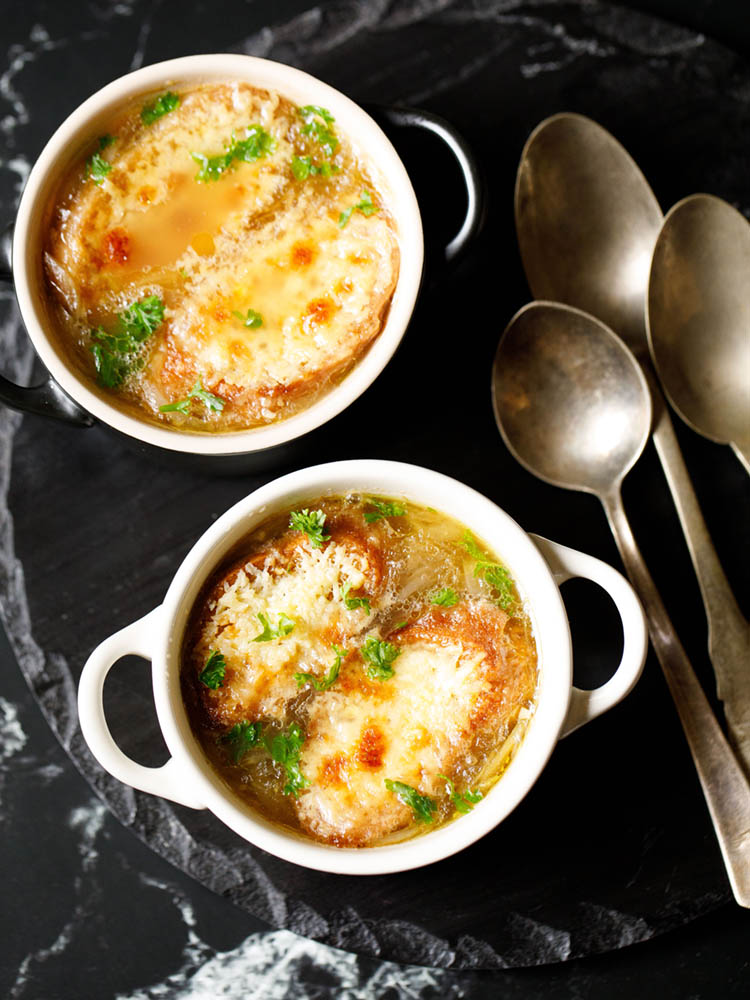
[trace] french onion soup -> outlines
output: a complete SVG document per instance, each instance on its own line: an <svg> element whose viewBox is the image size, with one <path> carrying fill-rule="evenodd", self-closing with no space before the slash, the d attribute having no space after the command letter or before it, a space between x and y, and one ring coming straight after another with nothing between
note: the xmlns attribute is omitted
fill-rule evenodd
<svg viewBox="0 0 750 1000"><path fill-rule="evenodd" d="M345 376L382 330L398 277L400 253L394 220L367 167L327 109L316 105L297 106L276 93L239 82L202 84L150 96L114 115L62 177L49 205L43 260L49 307L58 342L74 367L130 413L177 430L219 432L244 429L281 420L310 405Z"/></svg>
<svg viewBox="0 0 750 1000"><path fill-rule="evenodd" d="M535 708L538 661L531 623L508 570L484 544L455 520L433 509L381 496L351 495L313 498L275 515L254 529L206 584L191 612L182 650L181 675L183 695L193 731L215 771L240 799L270 820L332 846L363 847L388 844L434 828L471 810L507 768Z"/></svg>

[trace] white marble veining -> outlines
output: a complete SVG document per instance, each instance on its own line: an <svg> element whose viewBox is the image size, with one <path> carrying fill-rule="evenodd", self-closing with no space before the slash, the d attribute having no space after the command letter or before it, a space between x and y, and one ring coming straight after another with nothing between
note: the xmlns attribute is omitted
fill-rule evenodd
<svg viewBox="0 0 750 1000"><path fill-rule="evenodd" d="M0 697L0 809L2 809L4 787L7 768L11 759L23 749L27 742L27 737L20 723L16 707L5 699Z"/></svg>
<svg viewBox="0 0 750 1000"><path fill-rule="evenodd" d="M196 929L196 917L190 901L181 893L166 883L144 877L144 883L170 894L185 926L186 934L181 966L165 980L130 993L118 995L117 1000L215 1000L220 997L229 1000L296 1000L305 995L306 987L300 981L301 970L312 966L325 985L325 995L340 1000L375 1000L391 989L400 1000L417 1000L429 988L439 988L445 1000L458 1000L466 994L460 987L445 982L445 974L437 970L417 967L404 967L385 961L371 977L363 977L358 960L354 955L334 949L283 930L250 935L234 949L218 953L201 938Z"/></svg>

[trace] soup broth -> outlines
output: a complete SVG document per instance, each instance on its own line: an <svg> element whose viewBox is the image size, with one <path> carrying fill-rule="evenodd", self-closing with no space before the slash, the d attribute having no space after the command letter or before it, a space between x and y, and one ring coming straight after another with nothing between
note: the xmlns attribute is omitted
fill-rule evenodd
<svg viewBox="0 0 750 1000"><path fill-rule="evenodd" d="M382 330L397 280L400 256L396 231L383 192L328 110L314 105L297 106L279 95L240 81L196 86L145 97L114 116L68 168L48 205L43 261L51 317L61 347L79 373L131 414L176 430L213 432L240 430L281 420L310 405L345 376Z"/></svg>
<svg viewBox="0 0 750 1000"><path fill-rule="evenodd" d="M537 683L536 649L530 620L508 571L483 543L453 519L433 509L391 498L351 494L315 498L275 515L256 528L207 584L192 610L182 652L182 689L193 731L220 779L241 799L270 820L323 842L339 846L376 846L422 833L471 810L496 782L512 758L534 709Z"/></svg>

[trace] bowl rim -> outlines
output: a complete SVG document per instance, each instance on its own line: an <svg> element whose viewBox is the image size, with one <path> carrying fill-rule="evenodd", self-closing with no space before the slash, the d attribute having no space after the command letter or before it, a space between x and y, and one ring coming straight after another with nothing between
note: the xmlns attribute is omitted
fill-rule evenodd
<svg viewBox="0 0 750 1000"><path fill-rule="evenodd" d="M258 57L226 52L186 56L159 62L120 76L91 95L62 122L45 145L29 174L18 209L13 235L12 266L17 301L27 333L46 368L68 395L99 420L130 438L174 452L213 456L250 454L285 444L321 426L354 402L380 374L398 347L411 319L421 284L424 261L424 242L420 211L409 176L392 143L372 118L357 104L332 86L292 66ZM40 204L39 192L51 186L60 173L58 166L86 133L95 132L94 124L128 100L173 86L240 79L274 90L291 99L303 99L329 107L353 147L360 148L387 191L401 252L397 283L383 329L341 382L300 412L278 422L245 430L215 433L183 432L161 427L124 412L88 386L45 332L45 315L38 294L32 293L40 245L34 250L32 237L45 203Z"/></svg>
<svg viewBox="0 0 750 1000"><path fill-rule="evenodd" d="M572 686L572 642L564 605L552 571L528 534L503 509L467 485L433 470L398 462L361 459L324 464L289 473L253 491L218 518L193 546L178 569L164 599L152 646L152 679L157 714L165 741L192 794L241 838L275 856L315 870L341 874L384 874L413 869L439 861L465 848L492 830L520 803L541 773L558 739L568 711ZM270 823L239 802L212 769L191 730L182 699L179 677L179 659L186 618L203 584L233 545L272 511L317 495L343 493L348 489L397 497L433 506L454 517L476 534L510 567L530 618L537 644L539 677L535 710L518 749L503 775L472 812L431 831L398 844L367 848L343 848L320 844Z"/></svg>

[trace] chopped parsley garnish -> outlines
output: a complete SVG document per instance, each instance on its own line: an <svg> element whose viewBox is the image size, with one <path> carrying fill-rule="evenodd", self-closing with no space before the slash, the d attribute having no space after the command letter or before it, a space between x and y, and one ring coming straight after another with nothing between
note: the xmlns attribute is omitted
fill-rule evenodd
<svg viewBox="0 0 750 1000"><path fill-rule="evenodd" d="M246 135L244 139L237 139L233 132L225 153L210 156L197 152L191 154L193 159L202 166L195 179L200 182L208 182L217 180L237 162L254 162L274 151L277 141L259 125L249 125L246 130Z"/></svg>
<svg viewBox="0 0 750 1000"><path fill-rule="evenodd" d="M339 227L344 228L347 224L353 212L357 211L368 217L378 211L378 207L373 203L370 192L363 188L361 199L358 203L341 212L339 218Z"/></svg>
<svg viewBox="0 0 750 1000"><path fill-rule="evenodd" d="M264 631L257 636L251 641L258 642L264 642L282 638L290 634L293 630L296 623L283 613L279 614L277 625L273 627L266 616L262 612L257 614Z"/></svg>
<svg viewBox="0 0 750 1000"><path fill-rule="evenodd" d="M326 517L322 510L311 511L304 509L300 511L293 511L290 515L289 528L306 533L313 548L322 548L323 542L329 540L331 536L323 533Z"/></svg>
<svg viewBox="0 0 750 1000"><path fill-rule="evenodd" d="M153 295L132 303L125 311L117 315L129 335L140 342L146 339L153 333L163 320L164 316L164 303L157 295Z"/></svg>
<svg viewBox="0 0 750 1000"><path fill-rule="evenodd" d="M226 664L224 655L215 649L210 654L207 660L204 668L199 677L200 682L210 689L215 690L223 685L225 676Z"/></svg>
<svg viewBox="0 0 750 1000"><path fill-rule="evenodd" d="M311 176L321 176L327 178L338 172L340 168L336 165L326 161L315 163L310 156L295 156L292 157L291 166L293 175L296 180L301 181L306 179Z"/></svg>
<svg viewBox="0 0 750 1000"><path fill-rule="evenodd" d="M331 113L326 109L321 106L308 105L303 106L298 109L300 115L305 121L310 122L316 117L321 118L327 124L333 124L335 120Z"/></svg>
<svg viewBox="0 0 750 1000"><path fill-rule="evenodd" d="M299 762L300 753L305 737L298 724L292 723L285 733L278 733L272 737L265 735L263 741L266 748L274 761L280 764L286 770L287 782L283 789L283 794L297 797L300 791L311 783L305 778L300 769Z"/></svg>
<svg viewBox="0 0 750 1000"><path fill-rule="evenodd" d="M389 779L383 779L387 790L392 793L405 805L409 806L412 810L414 818L417 822L433 822L433 814L437 808L437 803L431 798L418 792L415 788L402 782Z"/></svg>
<svg viewBox="0 0 750 1000"><path fill-rule="evenodd" d="M171 91L167 91L161 95L152 102L143 106L140 115L144 125L149 126L162 117L175 109L179 106L180 100L179 95Z"/></svg>
<svg viewBox="0 0 750 1000"><path fill-rule="evenodd" d="M340 142L330 127L334 124L335 120L328 110L319 106L308 105L298 108L299 114L306 123L302 129L302 133L318 144L326 157L330 159L334 154Z"/></svg>
<svg viewBox="0 0 750 1000"><path fill-rule="evenodd" d="M445 781L447 786L448 793L456 811L465 814L471 811L474 805L482 799L482 794L479 790L474 791L468 790L463 793L458 793L455 789L453 781L445 775L438 774L437 777Z"/></svg>
<svg viewBox="0 0 750 1000"><path fill-rule="evenodd" d="M163 321L164 307L162 300L156 294L134 302L124 311L117 315L118 327L114 332L109 332L102 327L98 327L90 331L90 335L95 344L91 347L100 384L109 388L118 388L138 365L139 361L138 355L143 344L153 333Z"/></svg>
<svg viewBox="0 0 750 1000"><path fill-rule="evenodd" d="M112 135L107 133L99 137L98 143L100 151L107 148L116 142L116 137Z"/></svg>
<svg viewBox="0 0 750 1000"><path fill-rule="evenodd" d="M333 645L332 648L335 654L335 659L327 674L321 679L310 673L302 672L294 674L294 678L297 683L298 687L302 687L305 683L310 683L316 691L324 691L331 687L338 677L342 660L346 656L348 651Z"/></svg>
<svg viewBox="0 0 750 1000"><path fill-rule="evenodd" d="M161 413L174 412L179 412L185 415L189 415L192 400L197 399L204 403L209 412L220 412L224 409L225 401L221 398L203 389L200 377L186 397L172 403L163 405L159 407Z"/></svg>
<svg viewBox="0 0 750 1000"><path fill-rule="evenodd" d="M368 498L368 504L376 508L374 511L369 511L364 514L365 521L369 524L377 521L382 518L397 516L402 516L406 514L406 509L400 504L396 502L388 502L382 501L372 498Z"/></svg>
<svg viewBox="0 0 750 1000"><path fill-rule="evenodd" d="M459 598L455 591L450 587L446 587L434 593L430 597L430 604L446 607L452 607L458 603Z"/></svg>
<svg viewBox="0 0 750 1000"><path fill-rule="evenodd" d="M340 590L340 596L348 610L355 610L362 607L368 615L372 612L369 600L363 597L355 597L349 598L348 594L351 588L351 583L346 583Z"/></svg>
<svg viewBox="0 0 750 1000"><path fill-rule="evenodd" d="M99 154L97 151L87 162L87 170L88 176L95 184L100 185L112 169L112 165Z"/></svg>
<svg viewBox="0 0 750 1000"><path fill-rule="evenodd" d="M400 630L408 624L408 620L404 620L394 625L391 631L395 632Z"/></svg>
<svg viewBox="0 0 750 1000"><path fill-rule="evenodd" d="M365 671L369 679L383 681L389 679L394 675L393 663L402 652L398 647L386 641L370 636L366 640L360 651L365 662Z"/></svg>
<svg viewBox="0 0 750 1000"><path fill-rule="evenodd" d="M261 327L263 323L263 318L260 313L252 309L248 309L245 315L238 311L233 311L232 315L240 321L246 328L253 329Z"/></svg>
<svg viewBox="0 0 750 1000"><path fill-rule="evenodd" d="M236 724L225 734L220 738L219 742L230 745L234 763L237 764L247 752L260 744L262 733L262 723L258 721L254 722L243 721Z"/></svg>
<svg viewBox="0 0 750 1000"><path fill-rule="evenodd" d="M514 602L513 582L510 573L505 567L490 559L477 544L471 533L467 530L464 535L462 544L477 562L473 572L475 577L482 577L497 592L496 603L505 610L510 609Z"/></svg>

